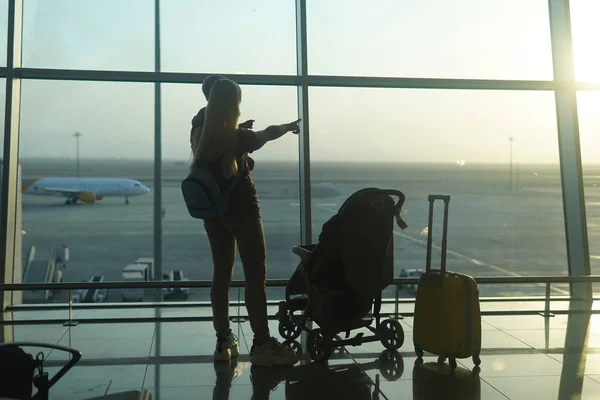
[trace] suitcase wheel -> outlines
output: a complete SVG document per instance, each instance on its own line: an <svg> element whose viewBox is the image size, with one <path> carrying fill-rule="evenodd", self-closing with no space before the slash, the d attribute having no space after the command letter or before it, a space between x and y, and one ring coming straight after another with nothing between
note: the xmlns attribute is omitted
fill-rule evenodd
<svg viewBox="0 0 600 400"><path fill-rule="evenodd" d="M415 352L418 358L419 356L419 358L423 357L424 353L423 350L417 347L415 347Z"/></svg>
<svg viewBox="0 0 600 400"><path fill-rule="evenodd" d="M449 365L452 370L456 369L457 367L457 362L455 358L450 358L449 361Z"/></svg>
<svg viewBox="0 0 600 400"><path fill-rule="evenodd" d="M449 365L452 370L456 369L457 367L457 362L455 358L449 358ZM445 362L447 358L442 356L440 356L437 361L440 364L446 363Z"/></svg>
<svg viewBox="0 0 600 400"><path fill-rule="evenodd" d="M479 356L478 355L474 355L473 357L473 361L474 365L478 367L481 363L481 360Z"/></svg>

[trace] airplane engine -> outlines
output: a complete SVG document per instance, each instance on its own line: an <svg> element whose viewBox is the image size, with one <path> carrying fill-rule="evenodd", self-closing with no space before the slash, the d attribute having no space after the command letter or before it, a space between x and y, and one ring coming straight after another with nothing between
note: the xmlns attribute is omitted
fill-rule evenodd
<svg viewBox="0 0 600 400"><path fill-rule="evenodd" d="M93 194L95 193L83 193L79 196L79 200L86 203L94 203L96 199L96 196Z"/></svg>
<svg viewBox="0 0 600 400"><path fill-rule="evenodd" d="M99 201L103 199L103 196L99 195L97 195L96 197L96 201L97 200Z"/></svg>

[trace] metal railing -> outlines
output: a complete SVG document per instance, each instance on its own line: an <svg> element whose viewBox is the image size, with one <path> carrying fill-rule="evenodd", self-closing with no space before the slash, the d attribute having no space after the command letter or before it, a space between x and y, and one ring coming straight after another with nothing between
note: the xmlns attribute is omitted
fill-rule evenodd
<svg viewBox="0 0 600 400"><path fill-rule="evenodd" d="M190 280L188 281L159 281L129 282L121 281L99 282L26 283L12 284L0 284L0 291L46 290L50 289L59 290L98 289L123 289L178 288L210 288L213 282L206 280ZM474 278L478 285L497 284L556 284L561 283L565 284L578 283L600 283L600 275L570 276L552 276L501 276L479 277ZM395 278L391 285L418 284L419 278ZM286 279L284 280L266 280L266 286L271 287L284 287L290 281ZM231 282L231 287L244 287L246 282L239 280Z"/></svg>
<svg viewBox="0 0 600 400"><path fill-rule="evenodd" d="M532 284L545 285L545 296L521 298L515 297L501 297L482 299L482 302L489 301L545 301L544 310L521 310L483 311L481 315L541 315L547 318L552 317L556 314L570 312L563 310L558 310L552 313L550 309L551 289L551 284L594 283L600 283L600 275L589 275L587 276L539 276L509 277L502 276L474 278L478 285L515 284ZM121 289L136 288L151 289L174 288L208 288L212 285L211 281L194 281L106 282L41 283L21 284L0 284L0 291L44 290L53 289L67 290L82 289ZM181 322L208 321L212 320L212 316L177 317L158 317L115 318L86 318L79 321L91 324L106 323ZM395 298L384 300L385 304L394 303L394 313L381 313L385 316L394 316L399 319L405 316L413 316L412 312L400 311L399 304L414 303L415 298L400 298L400 286L418 284L419 278L395 278L392 283L395 288ZM165 307L209 307L211 302L180 302L174 303L150 302L146 303L119 304L114 308ZM69 318L63 325L73 326L79 323L72 318L72 305L70 301L66 305L54 304L38 306L34 305L10 306L6 310L31 310L69 307ZM64 320L52 319L20 319L16 320L3 321L0 325L40 325L62 323ZM265 284L269 287L283 287L288 284L288 280L268 280ZM233 281L231 287L240 289L245 286L245 281ZM99 309L110 308L103 304L80 307L90 309ZM575 300L568 296L560 296L554 299L560 301L566 301ZM275 305L279 302L269 301L269 305ZM239 306L239 300L230 304ZM239 315L242 319L246 317Z"/></svg>

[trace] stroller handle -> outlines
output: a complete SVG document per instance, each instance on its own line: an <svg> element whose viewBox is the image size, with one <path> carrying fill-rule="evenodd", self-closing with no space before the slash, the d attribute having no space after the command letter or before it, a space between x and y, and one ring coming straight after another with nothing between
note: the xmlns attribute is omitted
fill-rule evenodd
<svg viewBox="0 0 600 400"><path fill-rule="evenodd" d="M405 201L405 197L404 193L398 190L388 189L384 190L381 190L381 192L391 196L395 196L398 197L398 202L395 204L394 209L397 213L400 210L403 205Z"/></svg>
<svg viewBox="0 0 600 400"><path fill-rule="evenodd" d="M294 245L292 249L293 253L300 257L301 261L305 262L308 257L314 249L317 246L313 244L311 245L307 245L303 246L299 245Z"/></svg>

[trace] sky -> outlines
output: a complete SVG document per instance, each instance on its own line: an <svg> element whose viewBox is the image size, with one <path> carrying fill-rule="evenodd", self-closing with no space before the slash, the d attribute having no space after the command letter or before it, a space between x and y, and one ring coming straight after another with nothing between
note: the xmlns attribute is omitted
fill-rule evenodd
<svg viewBox="0 0 600 400"><path fill-rule="evenodd" d="M402 77L552 80L551 44L546 0L374 0L369 3L359 0L307 0L309 74L321 75L388 76ZM558 163L558 145L553 92L532 92L338 88L314 88L309 89L311 158L316 161L373 161L503 163L508 159L509 137L513 136L515 161L523 163ZM171 0L161 3L161 70L172 72L275 74L296 74L295 7L294 0L223 0L219 1ZM99 82L23 81L20 157L75 157L74 132L81 131L81 157L153 158L154 151L153 84ZM148 71L154 70L154 0L24 0L23 63L24 67ZM191 117L206 104L198 84L162 84L162 110L163 158L189 160L189 132ZM600 36L600 0L571 0L576 74L579 81L600 81L600 58L595 40ZM244 86L241 119L256 119L256 129L297 119L296 87ZM596 149L600 148L600 92L582 92L578 94L583 162L600 163ZM298 138L291 134L257 152L256 160L298 160ZM6 2L1 0L0 32L6 32ZM5 63L5 50L0 59Z"/></svg>

